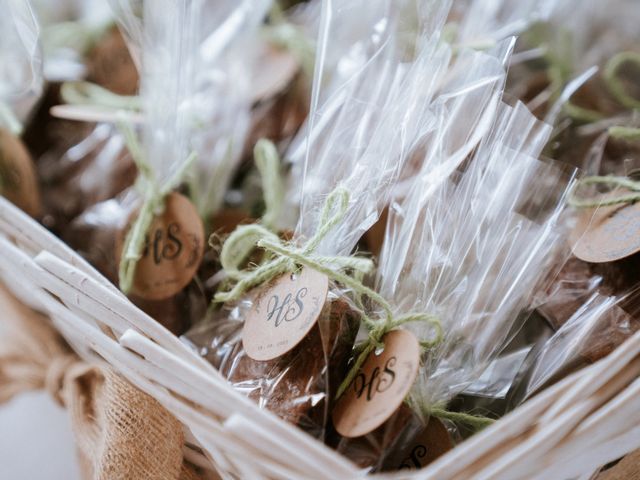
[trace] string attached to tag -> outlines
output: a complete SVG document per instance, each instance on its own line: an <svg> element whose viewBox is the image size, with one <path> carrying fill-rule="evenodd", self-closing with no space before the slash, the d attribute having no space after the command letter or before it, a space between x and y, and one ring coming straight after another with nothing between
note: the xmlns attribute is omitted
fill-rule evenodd
<svg viewBox="0 0 640 480"><path fill-rule="evenodd" d="M427 322L434 328L434 340L421 342L424 348L429 348L441 342L443 335L441 323L436 316L426 313L411 313L394 317L391 306L382 296L362 283L363 276L373 270L373 263L371 259L353 256L327 256L317 255L315 251L320 243L332 229L342 221L349 205L349 194L345 189L337 188L327 197L322 212L317 232L303 246L298 247L290 242L284 243L276 234L259 224L241 226L233 232L224 244L221 255L221 264L229 266L228 277L237 282L229 291L217 292L213 301L221 303L238 300L251 289L268 282L287 272L294 272L301 266L310 268L351 289L355 294L356 302L363 313L363 322L369 331L367 339L356 347L357 356L349 372L338 389L337 397L341 396L353 380L367 357L375 348L384 348L383 337L389 332L407 323L414 322ZM236 268L238 255L245 255L254 245L270 253L271 257L262 264L251 270L240 270ZM383 310L380 318L375 319L364 314L363 298L367 298ZM350 275L344 272L349 271L355 272Z"/></svg>
<svg viewBox="0 0 640 480"><path fill-rule="evenodd" d="M143 202L134 222L126 235L119 266L119 284L121 289L125 294L129 293L132 287L137 262L142 258L146 235L155 216L161 214L164 208L164 198L180 184L195 161L197 156L195 152L191 153L175 173L162 184L158 183L155 172L143 153L142 148L131 125L125 121L119 121L118 127L122 133L126 144L139 171L139 175L136 181L136 187L142 196Z"/></svg>

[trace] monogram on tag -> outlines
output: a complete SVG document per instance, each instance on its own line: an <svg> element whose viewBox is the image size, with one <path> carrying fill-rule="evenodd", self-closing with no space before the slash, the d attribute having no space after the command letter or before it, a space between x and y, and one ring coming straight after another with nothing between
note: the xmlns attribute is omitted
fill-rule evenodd
<svg viewBox="0 0 640 480"><path fill-rule="evenodd" d="M146 235L142 258L137 262L133 284L131 293L147 300L160 300L168 298L180 292L191 280L199 267L204 252L204 230L202 222L193 204L181 194L173 193L165 199L165 208L162 214L155 217ZM118 259L121 255L125 237L134 217L132 217L127 228L120 232L117 243Z"/></svg>
<svg viewBox="0 0 640 480"><path fill-rule="evenodd" d="M449 434L445 426L439 419L431 417L425 430L420 434L403 454L396 469L414 470L423 468L445 453L453 448L453 443Z"/></svg>
<svg viewBox="0 0 640 480"><path fill-rule="evenodd" d="M625 258L640 251L640 202L632 204L627 203L594 209L583 212L572 235L573 251L574 255L584 261L595 263L611 262ZM624 190L617 190L615 195L624 194Z"/></svg>
<svg viewBox="0 0 640 480"><path fill-rule="evenodd" d="M328 291L328 277L312 269L305 268L295 274L287 273L282 275L256 293L251 309L247 315L243 330L243 345L248 357L261 361L274 359L286 353L295 347L313 327L318 319L326 300Z"/></svg>
<svg viewBox="0 0 640 480"><path fill-rule="evenodd" d="M374 351L367 358L353 381L338 402L333 413L333 420L336 430L345 437L352 438L367 434L383 424L400 406L414 383L418 370L420 358L420 345L414 335L406 330L393 330L383 337L384 351L378 355Z"/></svg>
<svg viewBox="0 0 640 480"><path fill-rule="evenodd" d="M0 128L0 194L30 215L35 216L40 215L41 204L38 184L35 169L29 153L20 139L7 130Z"/></svg>

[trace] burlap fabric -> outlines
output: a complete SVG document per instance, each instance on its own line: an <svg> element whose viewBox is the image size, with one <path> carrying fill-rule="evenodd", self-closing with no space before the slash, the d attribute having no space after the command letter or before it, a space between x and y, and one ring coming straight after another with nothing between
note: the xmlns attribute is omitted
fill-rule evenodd
<svg viewBox="0 0 640 480"><path fill-rule="evenodd" d="M68 409L79 455L81 468L85 478L102 480L127 479L189 480L199 478L191 467L184 462L183 455L184 436L181 424L153 398L137 389L110 369L84 362L71 351L47 318L27 308L0 285L0 403L7 402L19 393L31 390L46 389L57 402Z"/></svg>

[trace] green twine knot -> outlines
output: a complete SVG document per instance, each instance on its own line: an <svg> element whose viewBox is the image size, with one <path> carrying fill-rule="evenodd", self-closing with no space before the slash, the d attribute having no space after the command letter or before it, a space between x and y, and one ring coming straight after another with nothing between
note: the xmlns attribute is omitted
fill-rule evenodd
<svg viewBox="0 0 640 480"><path fill-rule="evenodd" d="M300 63L304 71L308 76L312 76L314 71L315 51L314 44L301 28L287 21L279 5L274 3L270 15L271 25L264 27L264 31L268 40L274 45L284 49L293 54Z"/></svg>
<svg viewBox="0 0 640 480"><path fill-rule="evenodd" d="M145 237L155 216L161 214L164 208L164 201L166 196L181 183L186 173L195 161L197 155L193 152L171 177L163 183L159 184L152 166L147 160L143 153L142 148L130 124L124 121L119 121L118 127L122 133L133 160L138 169L139 175L136 181L136 188L140 191L143 201L141 208L133 224L126 235L119 266L119 284L122 291L127 294L131 291L137 263L142 257L145 241Z"/></svg>
<svg viewBox="0 0 640 480"><path fill-rule="evenodd" d="M616 205L627 203L633 203L640 200L640 182L631 179L627 177L617 176L590 176L582 179L577 182L570 196L568 201L571 206L578 208L591 208ZM581 186L594 185L612 185L617 188L623 188L632 192L630 193L612 197L582 198L577 195L577 191Z"/></svg>
<svg viewBox="0 0 640 480"><path fill-rule="evenodd" d="M370 259L348 256L321 256L314 253L320 243L326 236L343 218L348 207L349 196L345 189L336 189L327 198L321 214L318 231L301 247L297 247L291 243L283 243L277 235L264 226L257 224L239 226L225 241L220 256L222 265L229 278L237 282L230 291L216 293L213 301L221 303L238 300L251 289L287 272L297 271L299 265L311 268L325 274L334 280L349 286L353 284L352 277L340 271L350 269L363 275L373 270L373 263ZM238 266L256 246L265 250L271 256L265 262L251 270L240 270Z"/></svg>
<svg viewBox="0 0 640 480"><path fill-rule="evenodd" d="M366 297L383 309L382 318L374 319L363 314L363 323L369 331L367 339L355 348L360 352L337 392L339 398L351 383L368 355L375 349L384 347L383 338L389 332L407 323L420 321L430 323L436 333L433 340L421 342L423 347L430 348L441 342L443 335L442 325L436 316L426 313L411 313L397 317L393 315L391 305L379 294L362 283L362 277L373 269L373 262L369 259L352 256L323 256L315 254L315 250L330 231L342 221L349 205L349 193L344 189L338 188L327 197L316 234L301 248L289 243L283 243L278 236L263 226L257 224L239 226L226 240L221 252L221 262L229 278L237 282L230 291L218 292L214 297L214 302L221 303L238 300L249 290L287 272L293 272L300 266L311 268L352 290L360 310L365 311L361 298ZM263 249L271 255L264 263L252 270L238 270L239 259L244 259L253 249L255 245ZM350 275L343 272L350 269L354 273Z"/></svg>

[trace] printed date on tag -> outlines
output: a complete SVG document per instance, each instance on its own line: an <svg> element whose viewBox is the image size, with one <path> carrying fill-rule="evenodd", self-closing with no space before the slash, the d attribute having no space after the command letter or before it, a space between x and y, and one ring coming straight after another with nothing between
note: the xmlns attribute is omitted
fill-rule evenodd
<svg viewBox="0 0 640 480"><path fill-rule="evenodd" d="M255 360L262 361L274 359L290 351L306 336L316 323L326 301L328 290L328 278L323 274L307 267L296 273L285 273L260 289L246 318L242 334L243 346L248 356Z"/></svg>
<svg viewBox="0 0 640 480"><path fill-rule="evenodd" d="M378 355L374 351L368 356L354 380L339 400L333 412L333 422L338 433L348 438L358 437L371 432L381 425L398 409L409 392L417 376L420 360L420 345L415 336L407 330L394 330L384 336L384 351Z"/></svg>

